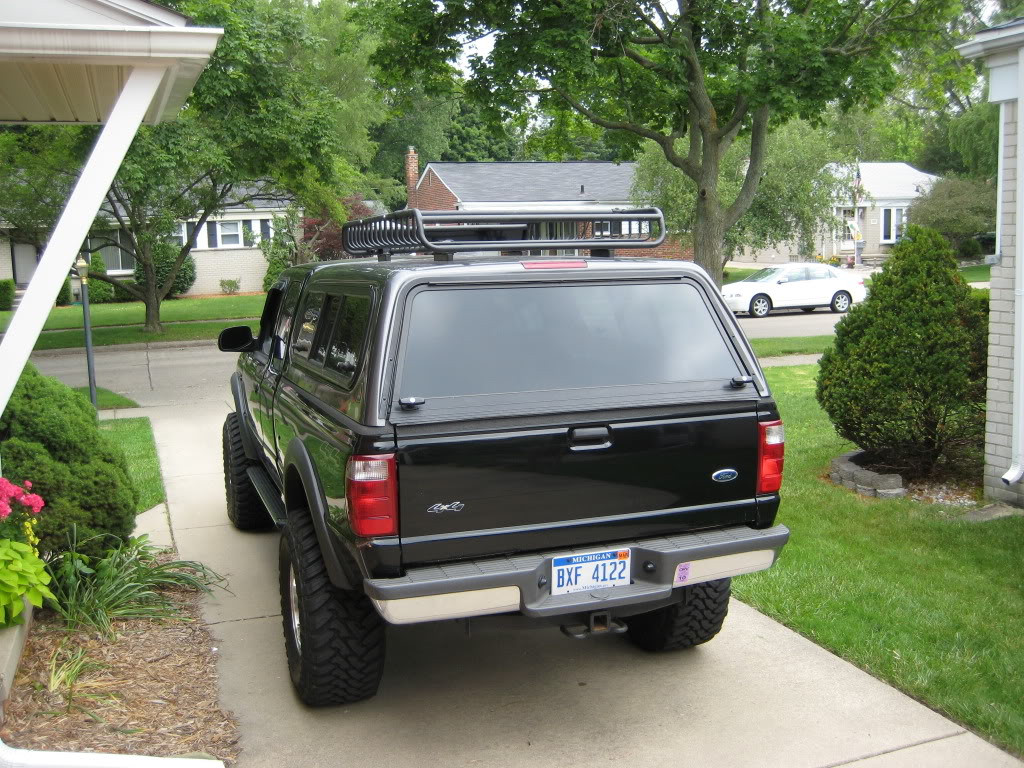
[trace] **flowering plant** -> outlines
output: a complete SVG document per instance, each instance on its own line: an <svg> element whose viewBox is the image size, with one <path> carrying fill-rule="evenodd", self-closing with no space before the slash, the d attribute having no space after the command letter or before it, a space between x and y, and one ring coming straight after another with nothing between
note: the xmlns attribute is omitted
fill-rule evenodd
<svg viewBox="0 0 1024 768"><path fill-rule="evenodd" d="M45 504L41 496L32 492L32 484L26 481L22 487L0 476L0 628L22 623L24 606L23 598L36 607L41 606L44 599L55 599L48 587L50 577L35 548L39 541L33 530L39 514Z"/></svg>
<svg viewBox="0 0 1024 768"><path fill-rule="evenodd" d="M11 482L6 478L0 476L0 539L8 539L22 542L34 547L38 542L34 534L34 528L36 520L45 503L41 496L32 492L32 483L26 480L23 487Z"/></svg>

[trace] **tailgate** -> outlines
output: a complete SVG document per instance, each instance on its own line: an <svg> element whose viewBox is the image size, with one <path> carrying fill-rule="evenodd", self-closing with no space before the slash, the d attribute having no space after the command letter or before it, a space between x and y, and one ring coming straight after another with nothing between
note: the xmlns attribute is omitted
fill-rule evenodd
<svg viewBox="0 0 1024 768"><path fill-rule="evenodd" d="M733 384L734 377L748 375L723 324L733 320L706 287L687 279L588 282L559 275L556 282L522 285L426 286L407 299L390 419L397 433L401 545L405 564L590 543L746 522L755 519L758 395L753 385Z"/></svg>
<svg viewBox="0 0 1024 768"><path fill-rule="evenodd" d="M754 401L707 406L632 412L626 419L584 420L524 426L511 419L499 429L477 430L472 423L461 424L461 432L418 426L398 427L399 494L403 560L407 564L554 547L573 546L754 521L758 434Z"/></svg>

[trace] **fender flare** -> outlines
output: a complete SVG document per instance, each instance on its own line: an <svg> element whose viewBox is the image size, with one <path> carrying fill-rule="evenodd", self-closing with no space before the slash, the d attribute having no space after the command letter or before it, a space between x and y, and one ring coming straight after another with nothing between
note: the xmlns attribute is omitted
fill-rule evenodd
<svg viewBox="0 0 1024 768"><path fill-rule="evenodd" d="M350 590L357 588L361 583L361 575L354 563L347 562L347 558L340 557L327 525L327 507L323 490L318 478L313 462L305 446L299 438L295 437L290 441L285 455L284 468L287 512L290 514L295 507L287 501L287 478L290 470L294 468L297 472L302 484L308 510L312 520L329 579L334 586L341 589Z"/></svg>
<svg viewBox="0 0 1024 768"><path fill-rule="evenodd" d="M260 454L257 443L252 433L251 416L240 373L236 371L231 375L230 384L235 406L235 411L238 415L243 449L247 459L253 462L258 462Z"/></svg>

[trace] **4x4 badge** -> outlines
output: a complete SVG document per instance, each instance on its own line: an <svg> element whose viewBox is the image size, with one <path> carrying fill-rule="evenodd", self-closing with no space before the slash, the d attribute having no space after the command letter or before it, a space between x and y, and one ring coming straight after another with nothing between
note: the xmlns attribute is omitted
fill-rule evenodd
<svg viewBox="0 0 1024 768"><path fill-rule="evenodd" d="M427 509L428 512L438 514L452 511L457 512L463 510L465 506L460 500L448 503L438 503L431 506Z"/></svg>
<svg viewBox="0 0 1024 768"><path fill-rule="evenodd" d="M725 469L721 469L713 473L711 477L714 481L722 483L734 480L738 477L738 471L734 469L729 468Z"/></svg>

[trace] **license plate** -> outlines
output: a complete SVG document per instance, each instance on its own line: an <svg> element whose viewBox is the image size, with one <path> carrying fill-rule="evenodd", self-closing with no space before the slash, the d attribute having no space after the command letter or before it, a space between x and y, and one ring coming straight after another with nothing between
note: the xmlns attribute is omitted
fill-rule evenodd
<svg viewBox="0 0 1024 768"><path fill-rule="evenodd" d="M559 557L552 560L551 594L557 595L629 585L631 580L630 557L630 549L620 549Z"/></svg>

